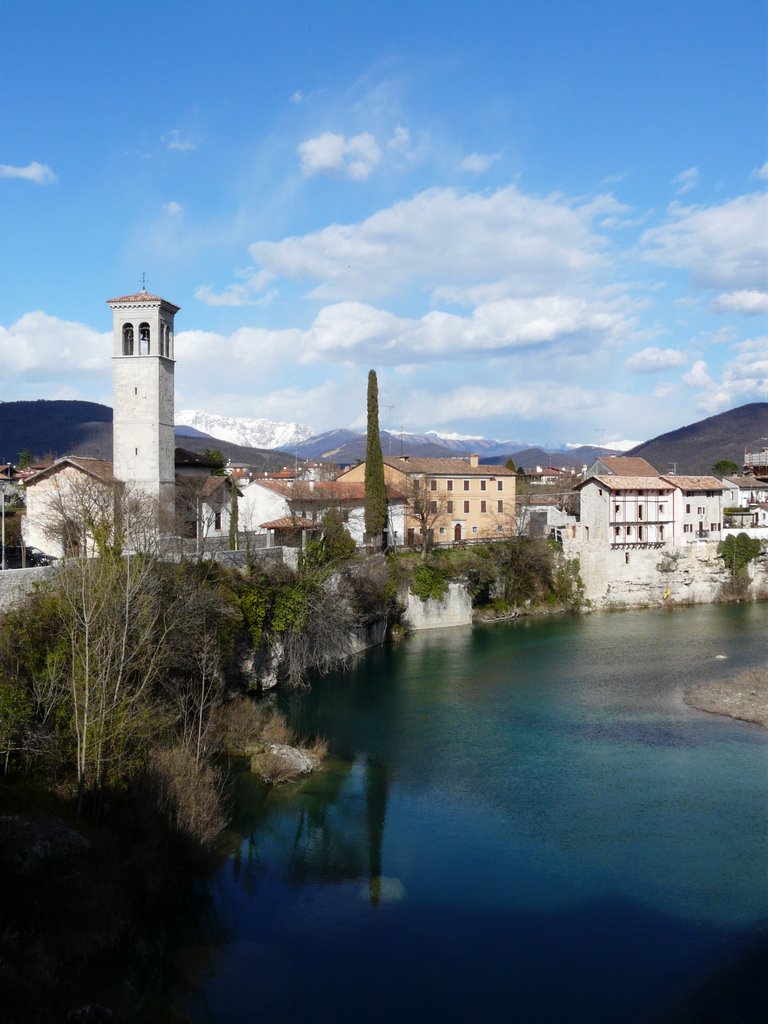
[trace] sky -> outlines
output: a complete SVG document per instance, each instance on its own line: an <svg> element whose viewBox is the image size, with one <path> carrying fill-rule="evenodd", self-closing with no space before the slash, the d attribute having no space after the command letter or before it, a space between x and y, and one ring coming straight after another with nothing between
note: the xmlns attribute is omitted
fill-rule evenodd
<svg viewBox="0 0 768 1024"><path fill-rule="evenodd" d="M643 440L744 403L768 400L768 75L768 5L762 0L473 0L218 2L3 0L0 77L0 400L76 398L111 404L111 313L104 300L146 288L176 304L176 408L301 423L316 431L365 425L367 371L377 370L382 427L427 430L551 445Z"/></svg>

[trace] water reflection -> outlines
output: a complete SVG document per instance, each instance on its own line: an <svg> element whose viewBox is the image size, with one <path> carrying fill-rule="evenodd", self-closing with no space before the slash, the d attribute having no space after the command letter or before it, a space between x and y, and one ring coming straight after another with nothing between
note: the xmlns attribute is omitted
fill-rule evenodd
<svg viewBox="0 0 768 1024"><path fill-rule="evenodd" d="M265 875L278 876L290 887L323 884L335 884L366 879L369 902L375 906L382 898L382 854L389 784L385 767L363 756L349 762L332 759L320 774L288 790L268 791L245 772L238 781L240 814L250 822L250 831L237 842L231 860L232 880L250 896L255 896ZM279 857L272 856L279 849Z"/></svg>
<svg viewBox="0 0 768 1024"><path fill-rule="evenodd" d="M240 839L219 885L220 910L231 937L204 992L214 1024L251 1020L256 1006L265 1019L376 1020L468 1020L480 1010L492 1019L508 1019L511 991L522 1021L642 1021L758 932L768 913L766 874L768 739L752 728L691 712L679 697L688 682L764 660L764 607L633 613L419 634L398 647L373 652L348 673L319 681L311 692L285 702L297 731L327 736L332 756L325 770L294 787L267 791L247 774L239 778ZM334 980L344 964L343 998Z"/></svg>

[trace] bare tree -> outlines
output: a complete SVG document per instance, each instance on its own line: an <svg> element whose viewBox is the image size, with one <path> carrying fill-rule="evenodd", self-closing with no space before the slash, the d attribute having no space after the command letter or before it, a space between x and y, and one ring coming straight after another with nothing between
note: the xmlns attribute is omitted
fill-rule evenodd
<svg viewBox="0 0 768 1024"><path fill-rule="evenodd" d="M448 504L449 498L447 492L436 488L432 489L432 484L436 482L425 476L414 476L408 478L405 488L405 497L406 517L418 525L421 541L422 558L425 559L428 551L433 543L434 530L448 520Z"/></svg>

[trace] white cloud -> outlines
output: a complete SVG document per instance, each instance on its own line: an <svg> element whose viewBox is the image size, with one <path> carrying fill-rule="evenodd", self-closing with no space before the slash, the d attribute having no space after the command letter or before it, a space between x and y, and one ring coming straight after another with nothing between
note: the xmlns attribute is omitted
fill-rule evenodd
<svg viewBox="0 0 768 1024"><path fill-rule="evenodd" d="M176 216L182 213L184 208L181 204L175 201L170 201L162 205L167 215Z"/></svg>
<svg viewBox="0 0 768 1024"><path fill-rule="evenodd" d="M0 376L18 374L37 379L55 379L58 375L103 372L109 367L111 353L111 332L101 333L81 323L62 320L39 311L24 314L8 328L0 326Z"/></svg>
<svg viewBox="0 0 768 1024"><path fill-rule="evenodd" d="M274 299L276 291L267 289L274 278L271 273L251 271L241 275L245 280L241 283L234 283L230 285L221 293L217 293L208 285L199 286L195 292L195 297L209 306L237 306L266 304Z"/></svg>
<svg viewBox="0 0 768 1024"><path fill-rule="evenodd" d="M392 137L387 141L387 149L403 152L408 150L411 142L409 129L401 125L397 125L394 130Z"/></svg>
<svg viewBox="0 0 768 1024"><path fill-rule="evenodd" d="M244 329L218 345L222 355L225 348L231 359L239 353L249 362L252 345L254 352L291 351L296 362L302 364L335 363L369 365L372 360L391 365L478 359L534 349L565 345L569 350L586 349L592 352L626 324L621 307L574 298L549 296L525 300L508 299L480 306L468 317L433 311L419 318L406 318L360 302L341 302L322 307L309 328L277 331ZM210 347L212 336L206 336L205 345ZM218 304L239 304L225 302L222 296Z"/></svg>
<svg viewBox="0 0 768 1024"><path fill-rule="evenodd" d="M322 299L363 299L392 293L404 287L453 287L459 290L492 281L506 280L520 295L568 287L574 280L593 273L600 265L607 240L592 231L592 220L611 207L610 196L577 205L561 196L541 198L526 196L511 185L492 193L465 193L449 188L432 188L375 213L360 223L347 225L333 224L313 234L251 244L250 251L259 268L277 277L318 282L310 297Z"/></svg>
<svg viewBox="0 0 768 1024"><path fill-rule="evenodd" d="M743 290L729 293L722 294L715 299L711 307L714 312L736 312L749 315L764 314L768 313L768 292L755 290Z"/></svg>
<svg viewBox="0 0 768 1024"><path fill-rule="evenodd" d="M675 191L680 195L685 194L693 190L698 183L699 169L695 167L691 167L679 173L676 177L672 179L672 183L677 186Z"/></svg>
<svg viewBox="0 0 768 1024"><path fill-rule="evenodd" d="M736 356L723 366L719 381L713 378L705 362L699 360L692 368L691 373L683 378L686 384L703 392L697 400L697 408L708 415L740 404L768 399L768 337L759 337L742 342L735 347Z"/></svg>
<svg viewBox="0 0 768 1024"><path fill-rule="evenodd" d="M460 170L475 174L483 174L500 158L500 154L484 154L473 152L464 157L459 166Z"/></svg>
<svg viewBox="0 0 768 1024"><path fill-rule="evenodd" d="M752 193L728 200L718 206L706 207L699 206L685 207L674 204L670 209L668 222L660 227L647 230L641 237L641 245L645 247L645 258L665 266L687 270L695 282L706 287L744 289L765 288L768 271L768 193Z"/></svg>
<svg viewBox="0 0 768 1024"><path fill-rule="evenodd" d="M54 183L57 179L57 177L50 167L35 161L23 167L0 164L0 178L13 178L30 181L39 185L44 185Z"/></svg>
<svg viewBox="0 0 768 1024"><path fill-rule="evenodd" d="M713 386L714 382L709 374L707 364L705 360L697 360L691 367L690 371L682 377L683 382L690 387L695 388L709 388Z"/></svg>
<svg viewBox="0 0 768 1024"><path fill-rule="evenodd" d="M188 136L184 137L180 129L172 129L161 138L168 149L180 152L188 152L196 149L199 143Z"/></svg>
<svg viewBox="0 0 768 1024"><path fill-rule="evenodd" d="M305 93L300 89L293 92L289 98L292 103L296 105L300 105L306 98Z"/></svg>
<svg viewBox="0 0 768 1024"><path fill-rule="evenodd" d="M672 368L685 365L689 360L683 351L669 348L663 349L656 347L647 347L631 355L626 361L626 367L634 372L643 374L659 372Z"/></svg>
<svg viewBox="0 0 768 1024"><path fill-rule="evenodd" d="M355 180L363 180L369 177L381 159L381 151L373 136L369 133L365 132L348 139L340 134L327 132L301 143L298 147L302 172L307 177L322 173L339 173Z"/></svg>
<svg viewBox="0 0 768 1024"><path fill-rule="evenodd" d="M751 176L764 180L768 180L768 160L762 165L754 169Z"/></svg>

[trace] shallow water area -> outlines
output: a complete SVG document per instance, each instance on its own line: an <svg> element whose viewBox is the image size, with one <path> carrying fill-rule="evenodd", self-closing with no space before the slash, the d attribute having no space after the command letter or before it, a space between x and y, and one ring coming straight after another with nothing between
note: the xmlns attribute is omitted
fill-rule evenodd
<svg viewBox="0 0 768 1024"><path fill-rule="evenodd" d="M326 736L332 757L324 771L295 786L267 792L248 775L239 776L238 842L214 884L223 937L206 952L206 974L189 1006L191 1020L216 1024L264 1019L334 1021L513 1020L525 1022L695 1020L697 1000L734 1007L734 977L746 1007L766 960L768 799L768 735L753 726L705 715L684 706L680 695L690 683L766 663L767 605L602 614L422 633L363 657L351 671L314 682L312 689L285 702L297 730Z"/></svg>

